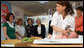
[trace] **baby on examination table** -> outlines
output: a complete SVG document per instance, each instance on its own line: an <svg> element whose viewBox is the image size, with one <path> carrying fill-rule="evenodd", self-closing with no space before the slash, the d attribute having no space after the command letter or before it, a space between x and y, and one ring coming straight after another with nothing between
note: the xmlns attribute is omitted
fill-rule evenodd
<svg viewBox="0 0 84 48"><path fill-rule="evenodd" d="M62 33L58 35L55 36L55 39L62 39L73 38L78 38L78 34L75 32L70 30L70 26L67 26L66 28L67 32L66 33ZM52 38L52 35L50 35L47 37L48 39Z"/></svg>

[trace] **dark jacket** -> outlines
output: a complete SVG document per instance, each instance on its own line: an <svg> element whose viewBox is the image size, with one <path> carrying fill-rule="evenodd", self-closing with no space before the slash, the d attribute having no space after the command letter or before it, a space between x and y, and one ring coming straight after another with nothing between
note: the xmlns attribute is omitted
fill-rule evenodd
<svg viewBox="0 0 84 48"><path fill-rule="evenodd" d="M49 25L51 24L51 20L50 19L49 24L48 33L52 35L53 31L53 28Z"/></svg>
<svg viewBox="0 0 84 48"><path fill-rule="evenodd" d="M27 37L31 37L32 34L34 37L35 28L32 24L32 26L27 25L26 28L26 33Z"/></svg>
<svg viewBox="0 0 84 48"><path fill-rule="evenodd" d="M42 23L41 26L41 34L38 34L38 33L37 29L38 25L35 26L35 36L39 36L40 37L45 38L45 34L46 30L44 25Z"/></svg>

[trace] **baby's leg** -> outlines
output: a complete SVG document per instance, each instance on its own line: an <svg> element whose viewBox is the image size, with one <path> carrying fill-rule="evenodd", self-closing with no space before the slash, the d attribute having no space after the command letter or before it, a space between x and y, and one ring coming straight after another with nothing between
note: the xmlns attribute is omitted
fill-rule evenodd
<svg viewBox="0 0 84 48"><path fill-rule="evenodd" d="M61 39L68 38L64 35L66 34L61 33L63 34L56 35L55 39Z"/></svg>
<svg viewBox="0 0 84 48"><path fill-rule="evenodd" d="M62 35L57 35L56 34L55 39L61 39L62 37Z"/></svg>

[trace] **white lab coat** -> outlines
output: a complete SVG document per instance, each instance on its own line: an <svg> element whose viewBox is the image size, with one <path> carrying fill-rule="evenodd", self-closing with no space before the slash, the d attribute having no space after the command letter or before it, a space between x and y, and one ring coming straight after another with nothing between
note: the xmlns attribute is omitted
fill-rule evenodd
<svg viewBox="0 0 84 48"><path fill-rule="evenodd" d="M53 25L59 28L64 29L69 25L71 30L74 31L75 27L75 18L69 14L66 16L64 20L63 19L62 15L57 12L56 11L53 15L52 21L50 25L52 26ZM53 31L52 37L53 35L52 39L54 39L56 35L58 35L63 32L58 32L54 30Z"/></svg>
<svg viewBox="0 0 84 48"><path fill-rule="evenodd" d="M22 26L16 25L15 28L15 30L23 36L24 36L25 32L25 30L24 26ZM22 38L18 36L19 39L23 39Z"/></svg>

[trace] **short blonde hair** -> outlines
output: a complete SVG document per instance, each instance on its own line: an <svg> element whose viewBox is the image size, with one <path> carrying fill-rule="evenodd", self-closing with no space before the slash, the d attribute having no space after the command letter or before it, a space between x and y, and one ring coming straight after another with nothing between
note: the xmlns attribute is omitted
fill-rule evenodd
<svg viewBox="0 0 84 48"><path fill-rule="evenodd" d="M41 23L41 19L40 19L36 19L36 21L37 23L37 20L40 20L40 24Z"/></svg>

